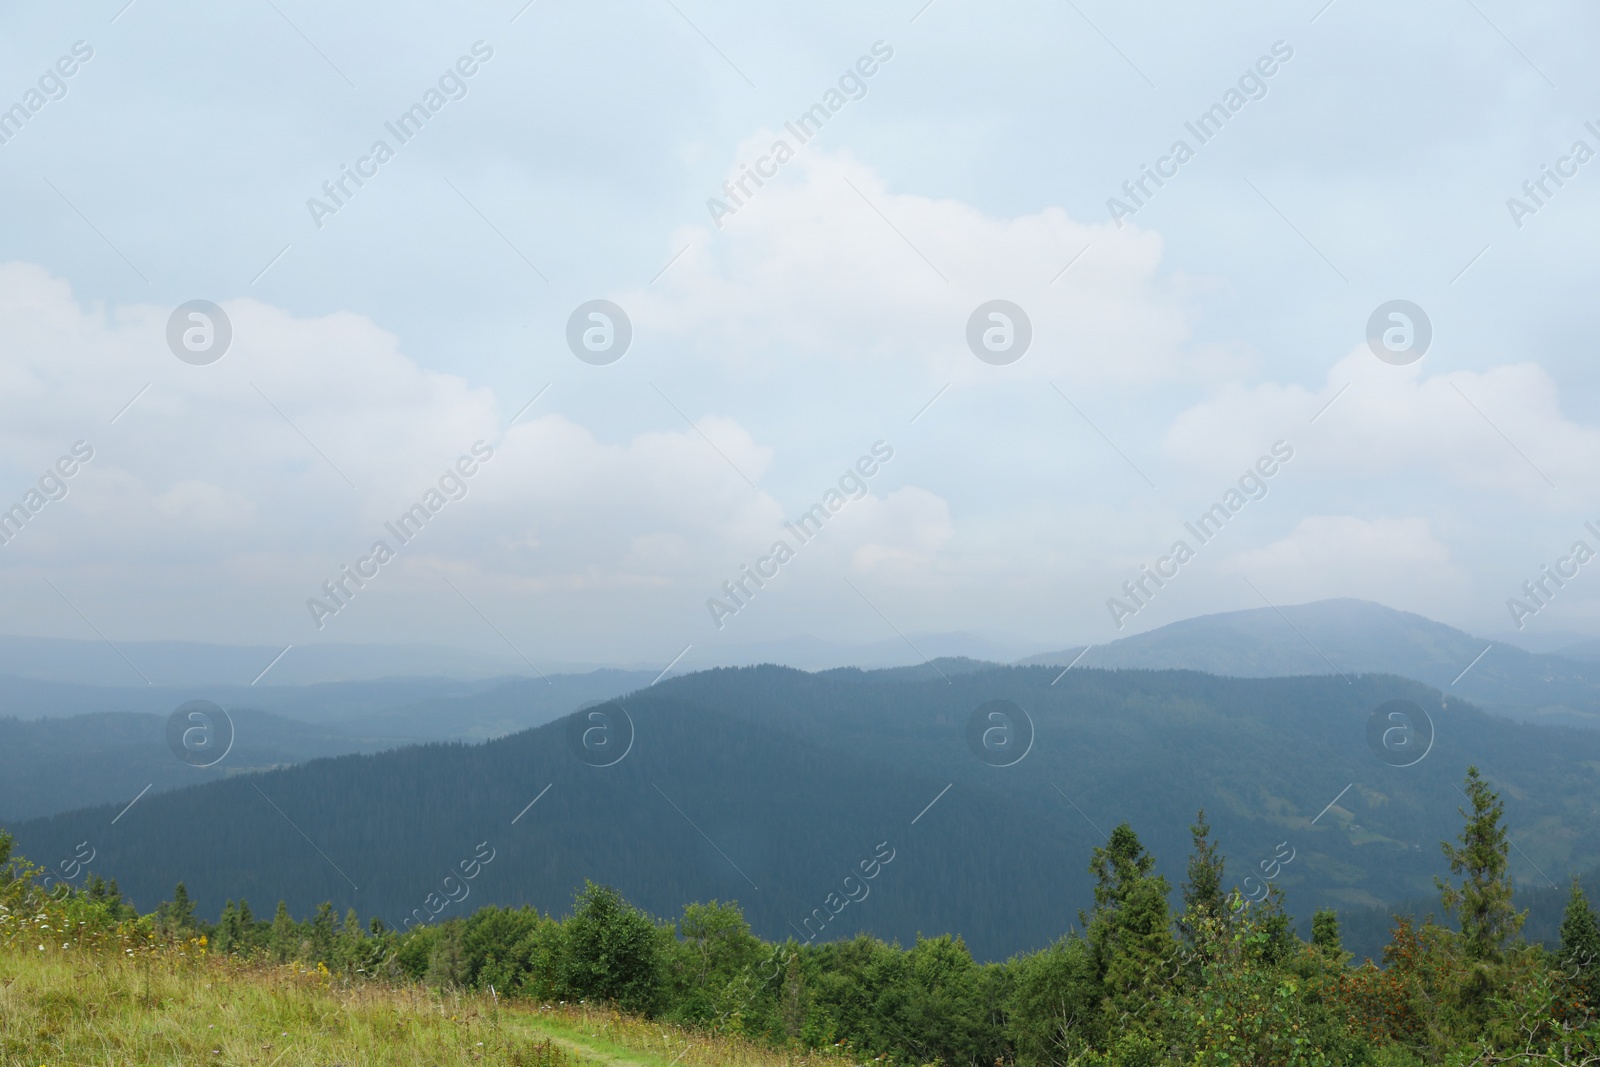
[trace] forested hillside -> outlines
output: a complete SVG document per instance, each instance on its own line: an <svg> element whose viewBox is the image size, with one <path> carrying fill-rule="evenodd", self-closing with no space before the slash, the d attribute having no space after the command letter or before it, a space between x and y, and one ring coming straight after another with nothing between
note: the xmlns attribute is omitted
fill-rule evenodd
<svg viewBox="0 0 1600 1067"><path fill-rule="evenodd" d="M1472 766L1463 775L1460 831L1442 845L1437 900L1449 923L1395 921L1378 965L1352 960L1333 910L1313 913L1308 938L1297 937L1279 889L1227 890L1229 858L1197 813L1180 884L1171 883L1125 821L1088 853L1093 898L1074 929L1039 950L981 964L958 935L920 936L904 946L865 936L820 942L755 938L737 902L689 902L672 918L645 913L608 886L585 882L562 913L491 907L400 930L325 903L298 920L281 902L269 919L232 900L214 924L199 917L184 885L144 916L98 875L76 890L53 885L0 835L0 1057L9 1062L169 1061L254 1062L280 1044L294 1062L481 1063L552 1067L593 1062L627 1067L672 1067L699 1046L695 1067L749 1067L782 1057L788 1067L871 1063L963 1067L1155 1067L1159 1064L1385 1067L1592 1064L1600 1059L1600 920L1575 880L1567 890L1558 932L1548 948L1522 939L1527 916L1510 878L1503 800ZM887 875L895 854L878 850L843 879L849 896ZM458 866L457 881L481 878L496 857L480 850Z"/></svg>
<svg viewBox="0 0 1600 1067"><path fill-rule="evenodd" d="M328 760L143 799L113 825L119 805L17 824L19 848L53 866L87 841L97 872L115 877L140 907L153 907L182 879L204 915L216 916L226 899L280 900L302 914L325 901L397 924L418 912L446 917L489 903L559 909L586 878L610 884L651 913L670 916L691 900L737 899L760 936L829 939L863 930L910 943L919 931L959 933L981 960L1044 946L1075 922L1093 887L1082 858L1121 820L1135 824L1175 885L1195 810L1205 808L1245 893L1281 887L1293 913L1378 905L1431 894L1442 841L1456 824L1461 768L1475 762L1506 799L1512 875L1522 882L1559 880L1600 860L1600 734L1510 723L1394 677L1228 679L1190 673L1031 668L807 673L771 667L704 672L661 682L620 701L633 725L632 747L623 745L623 716L609 712L620 761L601 767L579 759L570 719L481 745L434 745ZM1411 767L1385 764L1368 744L1368 723L1378 706L1400 697L1427 709L1436 729L1431 751ZM995 699L1015 702L1035 724L1031 748L1010 767L982 761L968 742L974 712ZM892 855L865 897L844 879L882 853ZM462 862L483 864L470 884L458 878Z"/></svg>
<svg viewBox="0 0 1600 1067"><path fill-rule="evenodd" d="M0 718L0 821L14 821L104 803L124 804L148 787L155 793L219 779L230 774L296 764L318 757L372 752L436 740L479 740L505 735L559 718L582 705L648 683L657 672L602 670L587 673L469 683L416 678L312 685L131 690L0 677L0 708L13 707L29 714ZM175 759L168 746L167 723L172 710L196 696L211 699L231 715L235 744L225 760L203 769Z"/></svg>

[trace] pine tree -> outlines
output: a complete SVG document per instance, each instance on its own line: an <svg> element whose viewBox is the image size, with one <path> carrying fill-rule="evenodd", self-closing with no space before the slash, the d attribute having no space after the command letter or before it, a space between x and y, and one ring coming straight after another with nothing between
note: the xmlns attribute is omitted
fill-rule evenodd
<svg viewBox="0 0 1600 1067"><path fill-rule="evenodd" d="M1187 879L1181 886L1185 908L1178 925L1190 947L1198 947L1204 936L1204 928L1224 922L1231 913L1222 889L1225 863L1218 844L1209 839L1210 828L1202 808L1197 814L1197 822L1191 826L1193 849L1188 862Z"/></svg>
<svg viewBox="0 0 1600 1067"><path fill-rule="evenodd" d="M363 958L366 933L361 924L356 911L353 907L348 909L340 926L335 956L340 966L353 968L359 966Z"/></svg>
<svg viewBox="0 0 1600 1067"><path fill-rule="evenodd" d="M197 931L198 925L195 914L195 905L188 895L185 884L180 881L176 886L173 900L159 904L156 912L158 924L163 931L172 935L181 935Z"/></svg>
<svg viewBox="0 0 1600 1067"><path fill-rule="evenodd" d="M1334 953L1343 953L1337 912L1331 908L1320 908L1314 914L1312 920L1312 944L1318 947Z"/></svg>
<svg viewBox="0 0 1600 1067"><path fill-rule="evenodd" d="M240 952L251 951L259 947L260 937L255 918L247 900L241 898L238 907L238 922L240 943L233 951Z"/></svg>
<svg viewBox="0 0 1600 1067"><path fill-rule="evenodd" d="M1270 965L1278 965L1289 959L1300 942L1292 927L1292 920L1286 910L1284 891L1278 885L1269 885L1266 898L1250 906L1254 923L1262 938L1256 950L1259 959Z"/></svg>
<svg viewBox="0 0 1600 1067"><path fill-rule="evenodd" d="M1095 848L1089 870L1099 879L1094 890L1096 907L1086 926L1097 975L1113 1012L1146 1009L1149 989L1165 981L1176 949L1168 902L1169 884L1163 876L1151 876L1155 860L1143 847L1131 827L1126 822L1116 827L1104 848Z"/></svg>
<svg viewBox="0 0 1600 1067"><path fill-rule="evenodd" d="M229 899L225 903L215 930L214 949L221 954L238 951L240 936L239 916L233 901Z"/></svg>
<svg viewBox="0 0 1600 1067"><path fill-rule="evenodd" d="M280 963L297 956L300 948L300 933L299 926L291 917L284 901L280 900L272 923L270 936L271 952Z"/></svg>
<svg viewBox="0 0 1600 1067"><path fill-rule="evenodd" d="M1600 1008L1600 923L1585 897L1578 878L1574 875L1560 931L1561 948L1557 958L1558 967L1572 985L1583 1005L1591 1011Z"/></svg>
<svg viewBox="0 0 1600 1067"><path fill-rule="evenodd" d="M1508 873L1508 832L1502 824L1503 804L1481 777L1476 766L1468 766L1465 794L1472 805L1472 813L1458 809L1466 820L1458 848L1446 842L1441 845L1454 874L1465 876L1459 887L1436 877L1444 910L1459 917L1462 938L1469 958L1482 961L1501 960L1508 940L1519 931L1527 913L1515 911L1512 905L1513 885Z"/></svg>
<svg viewBox="0 0 1600 1067"><path fill-rule="evenodd" d="M336 914L330 901L319 905L311 923L310 938L311 958L310 962L332 963L335 940Z"/></svg>
<svg viewBox="0 0 1600 1067"><path fill-rule="evenodd" d="M1146 853L1136 834L1128 823L1124 822L1115 827L1105 846L1093 848L1090 870L1097 878L1094 894L1096 908L1116 907L1121 903L1139 880L1147 876L1155 863L1154 857Z"/></svg>

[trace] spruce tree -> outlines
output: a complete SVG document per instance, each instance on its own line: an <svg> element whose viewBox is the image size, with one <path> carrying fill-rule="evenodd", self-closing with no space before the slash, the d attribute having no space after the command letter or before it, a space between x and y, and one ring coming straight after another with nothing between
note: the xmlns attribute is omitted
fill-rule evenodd
<svg viewBox="0 0 1600 1067"><path fill-rule="evenodd" d="M173 900L159 904L156 913L159 925L165 933L181 935L194 932L199 928L195 914L195 905L188 895L185 884L180 881L176 886Z"/></svg>
<svg viewBox="0 0 1600 1067"><path fill-rule="evenodd" d="M337 917L330 900L319 905L311 923L310 937L311 959L307 962L317 962L328 963L332 961Z"/></svg>
<svg viewBox="0 0 1600 1067"><path fill-rule="evenodd" d="M1095 848L1089 870L1098 878L1094 892L1096 907L1086 926L1097 976L1114 1012L1146 1010L1150 989L1165 981L1176 949L1168 902L1169 884L1164 877L1151 874L1155 861L1143 848L1131 827L1126 823L1116 826L1105 847Z"/></svg>
<svg viewBox="0 0 1600 1067"><path fill-rule="evenodd" d="M1334 953L1342 953L1339 924L1336 911L1331 908L1320 908L1314 914L1312 920L1312 944L1318 947Z"/></svg>
<svg viewBox="0 0 1600 1067"><path fill-rule="evenodd" d="M216 927L213 947L219 954L237 951L239 943L239 917L234 902L230 899L225 902Z"/></svg>
<svg viewBox="0 0 1600 1067"><path fill-rule="evenodd" d="M1123 822L1114 829L1105 846L1093 848L1090 870L1097 878L1094 894L1096 908L1116 907L1122 902L1139 879L1146 877L1155 864L1154 857L1146 853L1136 834L1128 823Z"/></svg>
<svg viewBox="0 0 1600 1067"><path fill-rule="evenodd" d="M1578 878L1574 875L1560 931L1561 948L1557 958L1559 968L1574 988L1582 1004L1591 1011L1600 1008L1600 925L1583 892Z"/></svg>
<svg viewBox="0 0 1600 1067"><path fill-rule="evenodd" d="M1225 863L1218 844L1209 839L1210 828L1202 808L1197 814L1197 822L1191 826L1193 848L1188 862L1187 879L1182 886L1184 912L1179 921L1180 930L1191 947L1198 947L1205 925L1221 923L1231 913L1222 889Z"/></svg>
<svg viewBox="0 0 1600 1067"><path fill-rule="evenodd" d="M1457 847L1445 842L1441 844L1453 874L1464 876L1460 886L1435 878L1446 913L1459 916L1462 938L1469 959L1494 962L1502 958L1508 940L1520 930L1527 912L1516 912L1512 906L1513 884L1508 873L1508 840L1506 828L1502 825L1503 807L1498 795L1483 781L1476 766L1468 766L1465 793L1473 810L1459 809L1466 821Z"/></svg>
<svg viewBox="0 0 1600 1067"><path fill-rule="evenodd" d="M339 964L345 967L357 967L362 959L366 932L362 926L355 908L350 907L341 923L337 939L337 946L334 954Z"/></svg>
<svg viewBox="0 0 1600 1067"><path fill-rule="evenodd" d="M255 918L247 900L241 898L238 907L239 944L233 951L240 952L253 950L259 946L260 936Z"/></svg>
<svg viewBox="0 0 1600 1067"><path fill-rule="evenodd" d="M291 917L284 901L280 900L272 923L270 937L271 949L278 962L284 962L298 955L300 947L300 933L299 926Z"/></svg>

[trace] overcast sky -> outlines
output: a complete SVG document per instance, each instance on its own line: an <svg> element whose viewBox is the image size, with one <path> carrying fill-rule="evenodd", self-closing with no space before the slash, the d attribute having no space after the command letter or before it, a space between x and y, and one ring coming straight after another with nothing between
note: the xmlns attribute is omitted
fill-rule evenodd
<svg viewBox="0 0 1600 1067"><path fill-rule="evenodd" d="M844 642L960 630L1039 648L1110 639L1201 613L1358 595L1490 635L1513 629L1507 601L1600 525L1595 227L1600 215L1600 83L1592 4L1320 0L1191 7L1135 2L740 5L702 0L513 0L449 5L68 1L0 13L0 133L0 505L29 513L0 555L4 632L263 643L430 641L561 660L649 662L806 633ZM1022 308L1033 336L1021 359L997 366L968 347L968 317L997 298ZM592 299L623 308L633 336L621 359L599 366L573 354L568 319ZM1392 299L1420 306L1433 336L1419 361L1383 361L1367 342L1368 318ZM174 310L195 299L219 304L233 335L220 360L185 362L167 339ZM1600 564L1578 571L1525 626L1600 634ZM1220 533L1204 544L1186 528L1260 463ZM408 545L384 526L430 498L438 507ZM826 526L804 545L783 524L833 500ZM786 126L820 103L828 121L805 144ZM348 566L370 574L338 602L322 589ZM58 481L45 473L81 441L94 455ZM772 575L732 600L723 590L748 564ZM1128 599L1146 564L1170 575ZM391 130L415 103L426 124Z"/></svg>

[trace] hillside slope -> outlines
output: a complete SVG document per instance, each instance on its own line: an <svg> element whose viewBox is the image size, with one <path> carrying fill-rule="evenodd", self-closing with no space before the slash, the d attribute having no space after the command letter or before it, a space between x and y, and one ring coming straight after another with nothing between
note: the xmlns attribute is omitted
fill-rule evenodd
<svg viewBox="0 0 1600 1067"><path fill-rule="evenodd" d="M49 864L89 841L99 873L117 877L139 906L150 909L182 878L207 914L243 895L264 911L282 897L301 915L323 900L395 923L456 893L469 895L440 909L442 918L489 902L561 909L585 877L610 883L654 914L675 914L688 900L737 899L762 937L806 936L833 907L824 937L864 930L908 942L920 931L960 932L981 958L995 958L1054 939L1089 905L1088 854L1119 820L1130 820L1178 885L1195 809L1207 808L1236 880L1293 851L1276 876L1297 916L1325 903L1352 908L1430 894L1441 841L1459 831L1457 782L1472 761L1505 793L1518 879L1555 880L1600 862L1600 733L1503 721L1394 677L1227 679L1191 673L1071 670L1009 667L920 681L843 669L818 676L773 667L713 671L669 680L622 700L636 730L625 759L598 767L576 757L566 720L477 746L434 745L328 760L145 798L114 826L112 805L16 825L20 850ZM1365 740L1373 709L1398 696L1428 707L1438 732L1427 758L1403 769L1381 762ZM966 740L974 710L996 698L1017 702L1037 726L1031 751L1012 767L981 763ZM841 906L852 870L892 852L860 903ZM446 877L489 854L470 884Z"/></svg>
<svg viewBox="0 0 1600 1067"><path fill-rule="evenodd" d="M34 716L7 718L0 710L0 819L19 820L101 803L125 804L148 786L153 794L250 770L301 763L318 757L373 752L427 741L498 737L554 720L586 704L650 682L655 673L603 670L581 675L553 675L546 679L515 679L467 685L422 679L280 687L203 687L173 690L130 690L0 678L0 708L33 708ZM167 719L175 707L197 697L210 699L228 711L235 727L235 744L224 760L210 768L196 768L175 758L167 743ZM40 718L38 713L67 707L90 709L82 714Z"/></svg>

